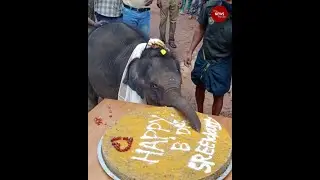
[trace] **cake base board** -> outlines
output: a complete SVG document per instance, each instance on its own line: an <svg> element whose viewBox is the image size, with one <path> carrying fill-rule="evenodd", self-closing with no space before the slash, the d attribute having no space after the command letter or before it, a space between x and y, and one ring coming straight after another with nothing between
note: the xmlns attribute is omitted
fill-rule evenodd
<svg viewBox="0 0 320 180"><path fill-rule="evenodd" d="M99 163L104 171L106 172L106 174L114 180L120 180L120 178L119 178L109 169L104 160L102 152L102 138L101 138L98 144L97 151L98 159ZM221 176L216 179L218 180L222 180L231 172L232 168L232 160L231 160L229 165L225 171L225 172L220 175Z"/></svg>

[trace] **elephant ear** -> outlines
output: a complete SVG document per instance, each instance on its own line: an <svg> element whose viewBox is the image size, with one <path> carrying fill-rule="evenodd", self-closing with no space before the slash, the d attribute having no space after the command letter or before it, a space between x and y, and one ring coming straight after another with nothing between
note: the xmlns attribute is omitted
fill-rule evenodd
<svg viewBox="0 0 320 180"><path fill-rule="evenodd" d="M123 81L123 83L128 85L132 90L136 91L139 96L140 96L143 100L144 96L143 90L146 85L145 85L144 81L139 74L141 74L138 72L140 72L137 65L138 63L136 62L140 59L138 58L134 58L129 64L127 68L127 71Z"/></svg>

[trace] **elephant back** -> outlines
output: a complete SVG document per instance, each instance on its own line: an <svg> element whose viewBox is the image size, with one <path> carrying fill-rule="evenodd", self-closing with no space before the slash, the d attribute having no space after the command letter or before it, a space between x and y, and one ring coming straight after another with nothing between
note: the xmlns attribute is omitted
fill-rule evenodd
<svg viewBox="0 0 320 180"><path fill-rule="evenodd" d="M88 74L90 82L93 88L100 97L107 98L111 98L116 99L118 90L120 85L122 74L129 58L134 49L138 44L147 42L149 37L145 37L142 32L127 25L123 23L110 23L102 26L92 31L88 37Z"/></svg>

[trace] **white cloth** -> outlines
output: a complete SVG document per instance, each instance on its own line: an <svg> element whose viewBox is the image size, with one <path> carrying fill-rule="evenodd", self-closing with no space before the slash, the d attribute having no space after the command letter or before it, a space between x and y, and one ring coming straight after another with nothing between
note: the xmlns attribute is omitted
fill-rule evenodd
<svg viewBox="0 0 320 180"><path fill-rule="evenodd" d="M118 100L126 101L129 102L142 104L146 104L146 101L139 96L136 91L132 90L128 85L123 83L123 81L128 70L128 66L132 60L136 58L140 58L141 54L145 48L150 48L153 44L159 44L159 43L164 45L162 41L158 39L150 39L148 42L148 46L147 43L142 43L137 45L135 49L133 51L129 59L125 68L122 76L118 94Z"/></svg>
<svg viewBox="0 0 320 180"><path fill-rule="evenodd" d="M118 95L118 100L120 100L135 103L146 104L146 101L141 98L137 93L137 92L131 89L128 85L123 83L123 81L128 69L127 69L129 64L132 60L136 58L140 58L141 54L145 48L147 43L142 43L138 45L137 45L130 57L125 68L122 76L119 90Z"/></svg>

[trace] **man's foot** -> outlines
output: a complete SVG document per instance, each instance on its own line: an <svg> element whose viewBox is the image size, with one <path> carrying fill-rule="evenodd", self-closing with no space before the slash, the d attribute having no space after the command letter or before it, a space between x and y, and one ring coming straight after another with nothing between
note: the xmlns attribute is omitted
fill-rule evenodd
<svg viewBox="0 0 320 180"><path fill-rule="evenodd" d="M192 15L190 15L189 14L188 19L192 19Z"/></svg>
<svg viewBox="0 0 320 180"><path fill-rule="evenodd" d="M174 41L169 41L169 43L170 47L174 48L178 48L177 47Z"/></svg>

